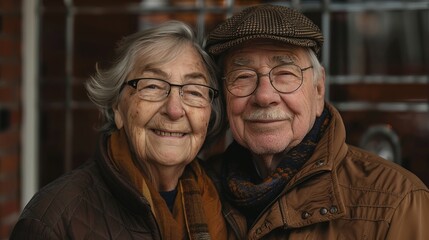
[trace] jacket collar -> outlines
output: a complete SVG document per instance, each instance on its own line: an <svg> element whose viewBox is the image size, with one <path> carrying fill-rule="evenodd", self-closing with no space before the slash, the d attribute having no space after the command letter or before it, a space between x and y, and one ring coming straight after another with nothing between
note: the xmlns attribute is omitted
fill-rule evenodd
<svg viewBox="0 0 429 240"><path fill-rule="evenodd" d="M99 168L104 181L106 182L109 189L121 204L126 207L129 208L130 212L133 212L137 214L144 214L150 217L152 214L149 202L133 187L131 185L127 179L117 171L110 156L108 148L108 140L111 135L103 134L99 139L96 152L95 160Z"/></svg>

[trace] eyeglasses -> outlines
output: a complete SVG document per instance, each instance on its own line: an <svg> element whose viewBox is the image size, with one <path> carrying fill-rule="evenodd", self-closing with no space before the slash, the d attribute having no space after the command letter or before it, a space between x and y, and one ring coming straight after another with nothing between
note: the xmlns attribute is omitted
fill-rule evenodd
<svg viewBox="0 0 429 240"><path fill-rule="evenodd" d="M271 84L274 89L281 93L291 93L295 91L302 85L303 81L303 72L308 69L312 68L313 66L302 68L292 63L285 64L279 65L271 69L268 74L261 74L252 69L240 69L234 70L228 73L225 78L227 90L233 95L237 97L244 97L249 96L254 93L259 84L259 79L260 77L268 75Z"/></svg>
<svg viewBox="0 0 429 240"><path fill-rule="evenodd" d="M182 84L184 85L172 84L162 79L150 78L140 78L136 79L130 80L125 83L130 86L137 90L137 94L141 99L149 101L160 101L165 99L170 93L172 87L179 87L179 94L183 102L187 105L194 107L205 107L209 105L218 95L218 90L208 86L200 84Z"/></svg>

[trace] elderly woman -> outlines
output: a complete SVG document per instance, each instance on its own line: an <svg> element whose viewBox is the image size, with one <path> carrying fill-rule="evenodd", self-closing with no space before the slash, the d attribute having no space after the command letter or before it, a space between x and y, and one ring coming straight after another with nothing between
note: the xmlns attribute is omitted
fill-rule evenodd
<svg viewBox="0 0 429 240"><path fill-rule="evenodd" d="M88 162L78 169L62 177L40 190L25 208L11 235L12 239L226 239L226 230L217 193L213 185L200 166L196 157L208 134L214 134L219 128L221 113L214 68L208 56L197 43L191 29L183 23L172 21L151 29L130 35L120 42L115 63L107 70L97 70L97 74L86 84L89 96L102 112L105 122L94 160Z"/></svg>

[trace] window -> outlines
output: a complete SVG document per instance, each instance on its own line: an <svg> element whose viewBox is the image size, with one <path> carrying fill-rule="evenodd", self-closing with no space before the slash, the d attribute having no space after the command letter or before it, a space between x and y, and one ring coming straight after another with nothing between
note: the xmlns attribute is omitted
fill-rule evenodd
<svg viewBox="0 0 429 240"><path fill-rule="evenodd" d="M410 145L417 142L427 143L429 134L428 120L429 104L429 45L429 1L395 1L297 0L293 1L241 0L141 0L74 0L55 1L45 0L39 2L40 26L39 86L40 104L39 112L40 128L39 182L40 187L92 157L97 138L98 112L86 96L83 84L95 69L95 63L105 66L112 57L116 42L123 36L170 19L182 20L195 28L201 38L225 18L247 6L260 3L281 4L298 8L320 26L325 36L325 43L321 58L327 74L327 98L335 104L343 114L348 133L348 141L358 146L364 132L373 125L388 125L399 137L401 144L402 164L429 184L428 173L423 169L429 169L429 163L420 160L429 158L429 150L424 146Z"/></svg>

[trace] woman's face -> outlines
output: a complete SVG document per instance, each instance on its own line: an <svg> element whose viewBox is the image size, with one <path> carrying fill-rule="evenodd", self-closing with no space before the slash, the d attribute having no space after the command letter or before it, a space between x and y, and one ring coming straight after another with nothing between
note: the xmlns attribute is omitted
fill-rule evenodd
<svg viewBox="0 0 429 240"><path fill-rule="evenodd" d="M183 103L177 87L172 87L169 96L160 101L147 101L140 98L135 89L127 85L123 90L118 105L114 110L115 122L118 129L124 128L127 134L131 150L143 164L148 164L155 168L170 167L183 167L193 160L204 142L210 117L211 109L210 103L205 107L192 107ZM209 85L208 74L202 59L194 48L188 44L178 56L171 61L144 69L138 67L141 60L137 57L135 70L128 76L127 80L139 78L153 78L162 79L172 84L180 85L190 83Z"/></svg>

